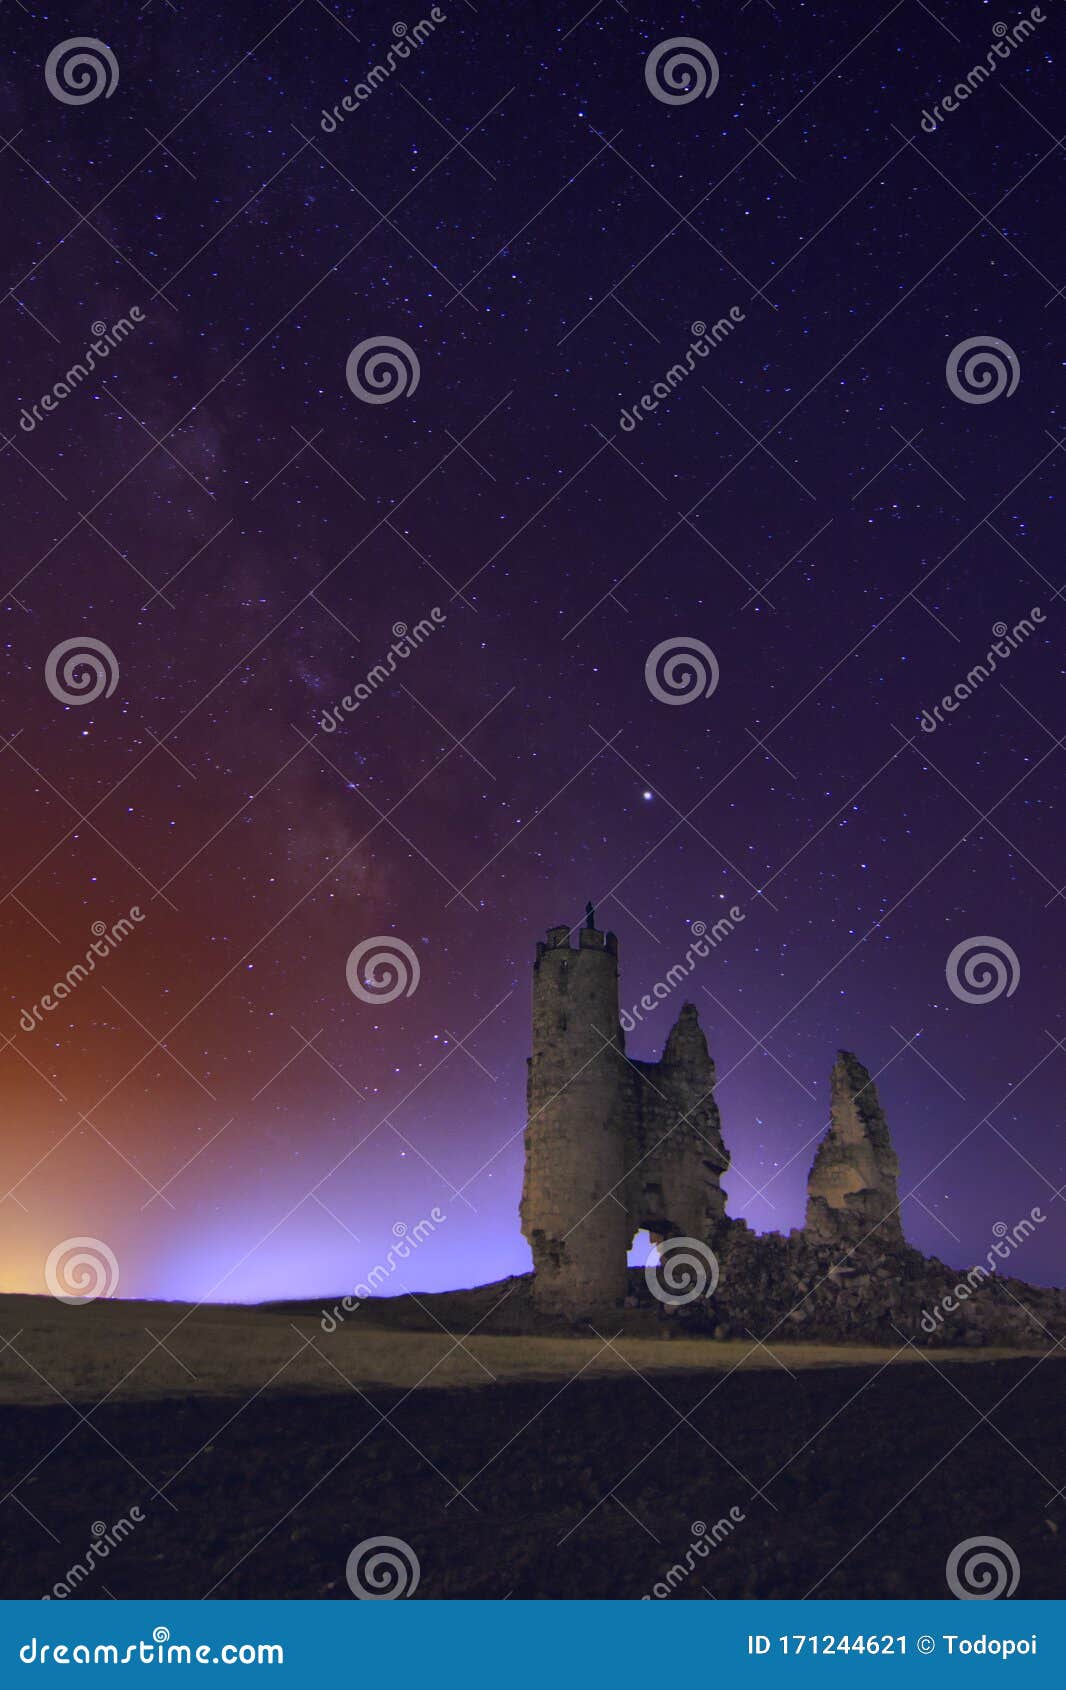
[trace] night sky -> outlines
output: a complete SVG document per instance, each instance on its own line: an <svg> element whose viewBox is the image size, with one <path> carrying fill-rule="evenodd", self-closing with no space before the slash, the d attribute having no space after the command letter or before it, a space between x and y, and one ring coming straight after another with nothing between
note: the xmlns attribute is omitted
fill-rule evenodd
<svg viewBox="0 0 1066 1690"><path fill-rule="evenodd" d="M52 1247L77 1236L107 1243L125 1296L247 1301L345 1291L435 1207L447 1217L389 1288L439 1290L527 1269L518 1222L532 949L549 924L580 921L587 897L619 937L623 1003L637 1001L732 906L745 919L627 1042L631 1055L656 1058L685 995L697 1003L718 1069L731 1210L762 1231L797 1226L837 1047L853 1049L875 1075L901 1160L904 1229L919 1247L966 1267L1037 1204L1049 1218L1011 1263L1022 1278L1063 1282L1065 1070L1062 715L1066 330L1058 6L930 134L920 123L1017 17L986 3L683 8L445 2L442 21L329 132L320 123L424 12L311 0L54 8L3 5L3 507L2 1288L41 1292ZM419 962L413 994L366 1003L345 982L351 950L378 935L404 941ZM51 50L74 36L103 38L119 71L110 95L67 104L44 77ZM644 678L649 652L673 639L713 650L719 685L680 707L657 699ZM649 53L679 36L705 43L719 68L711 95L669 104L645 80ZM948 989L948 954L975 935L1016 953L1016 987L968 1004ZM946 379L952 349L974 338L1006 342L1020 374L1015 391L961 400ZM87 637L110 648L112 691L64 705L45 679L56 646ZM413 349L404 393L368 404L345 379L353 348L385 337ZM932 734L920 721L1035 606L1045 618ZM433 632L332 733L319 721L436 608ZM21 1019L135 905L144 917L53 1012ZM619 420L733 307L733 329L632 429ZM136 309L143 319L50 410L39 406L95 336Z"/></svg>

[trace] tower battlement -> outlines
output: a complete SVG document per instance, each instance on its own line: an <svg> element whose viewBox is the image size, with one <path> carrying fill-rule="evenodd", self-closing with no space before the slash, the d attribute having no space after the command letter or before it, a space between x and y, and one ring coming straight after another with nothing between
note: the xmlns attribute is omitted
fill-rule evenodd
<svg viewBox="0 0 1066 1690"><path fill-rule="evenodd" d="M569 950L605 950L617 959L618 949L617 936L612 932L604 932L586 925L578 930L578 943L575 947L570 941L573 929L565 926L558 926L547 929L547 941L538 941L536 948L536 959L538 963L546 951Z"/></svg>

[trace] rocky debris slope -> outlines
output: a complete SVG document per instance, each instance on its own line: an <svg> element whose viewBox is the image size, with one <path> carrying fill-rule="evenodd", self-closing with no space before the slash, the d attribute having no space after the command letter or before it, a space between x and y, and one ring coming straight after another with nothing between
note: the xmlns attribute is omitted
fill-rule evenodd
<svg viewBox="0 0 1066 1690"><path fill-rule="evenodd" d="M1042 1347L1066 1337L1066 1291L1037 1287L982 1267L961 1271L903 1244L885 1250L874 1239L845 1252L805 1233L756 1235L741 1221L725 1221L715 1241L719 1280L712 1296L665 1313L685 1331L705 1331L717 1337L766 1336L832 1342L869 1342L891 1344ZM632 1282L636 1303L654 1300L641 1275Z"/></svg>

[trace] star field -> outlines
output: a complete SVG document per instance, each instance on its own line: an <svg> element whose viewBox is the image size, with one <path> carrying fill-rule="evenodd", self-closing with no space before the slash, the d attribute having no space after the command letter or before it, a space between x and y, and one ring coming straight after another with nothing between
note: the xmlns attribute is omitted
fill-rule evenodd
<svg viewBox="0 0 1066 1690"><path fill-rule="evenodd" d="M901 1159L904 1228L917 1246L961 1266L984 1255L994 1223L1047 1211L1016 1270L1030 1281L1062 1282L1064 1146L1062 621L1066 307L1054 12L932 136L920 118L990 47L994 8L908 0L881 19L844 6L775 8L455 7L332 134L320 122L394 43L395 11L320 0L205 8L121 0L104 19L8 5L0 164L7 210L0 473L4 505L3 1133L4 1289L41 1291L46 1254L67 1236L107 1240L128 1296L249 1300L344 1290L435 1204L449 1217L411 1265L410 1289L478 1283L529 1267L518 1221L532 947L550 924L579 921L587 897L619 937L623 1003L640 998L730 906L745 917L688 983L717 1065L731 1209L761 1230L798 1226L836 1048L853 1048L875 1076ZM63 38L102 31L121 73L110 96L67 106L45 84L44 61ZM401 939L418 957L418 989L391 1002L364 1003L345 983L351 949L374 934ZM646 57L671 36L706 41L721 71L711 96L669 106L648 90ZM1017 390L983 404L960 401L944 375L951 350L976 335L1008 343L1021 369ZM648 652L673 637L703 642L721 669L712 695L672 708L646 684ZM78 635L106 643L120 670L111 695L64 705L45 686L48 653ZM956 944L988 934L1017 953L1018 989L978 1005L959 999L944 972ZM386 336L414 349L418 386L383 405L361 401L344 375L353 347ZM19 1018L133 905L145 920L30 1033ZM1045 619L933 733L920 722L1033 606ZM132 305L144 319L30 431L19 420ZM732 306L743 318L631 432L619 422ZM332 732L319 724L436 607L440 623ZM679 993L629 1039L631 1055L655 1058L681 1005Z"/></svg>

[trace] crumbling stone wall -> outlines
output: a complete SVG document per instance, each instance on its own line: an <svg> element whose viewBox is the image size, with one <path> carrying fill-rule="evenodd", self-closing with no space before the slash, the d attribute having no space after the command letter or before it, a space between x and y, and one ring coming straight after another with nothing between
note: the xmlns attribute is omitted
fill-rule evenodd
<svg viewBox="0 0 1066 1690"><path fill-rule="evenodd" d="M626 1165L629 1173L624 1194L631 1235L646 1228L655 1241L681 1235L705 1240L713 1237L725 1213L725 1197L720 1181L730 1162L723 1143L719 1113L714 1097L715 1068L694 1006L686 1003L666 1042L660 1063L633 1063L632 1108L627 1127Z"/></svg>

